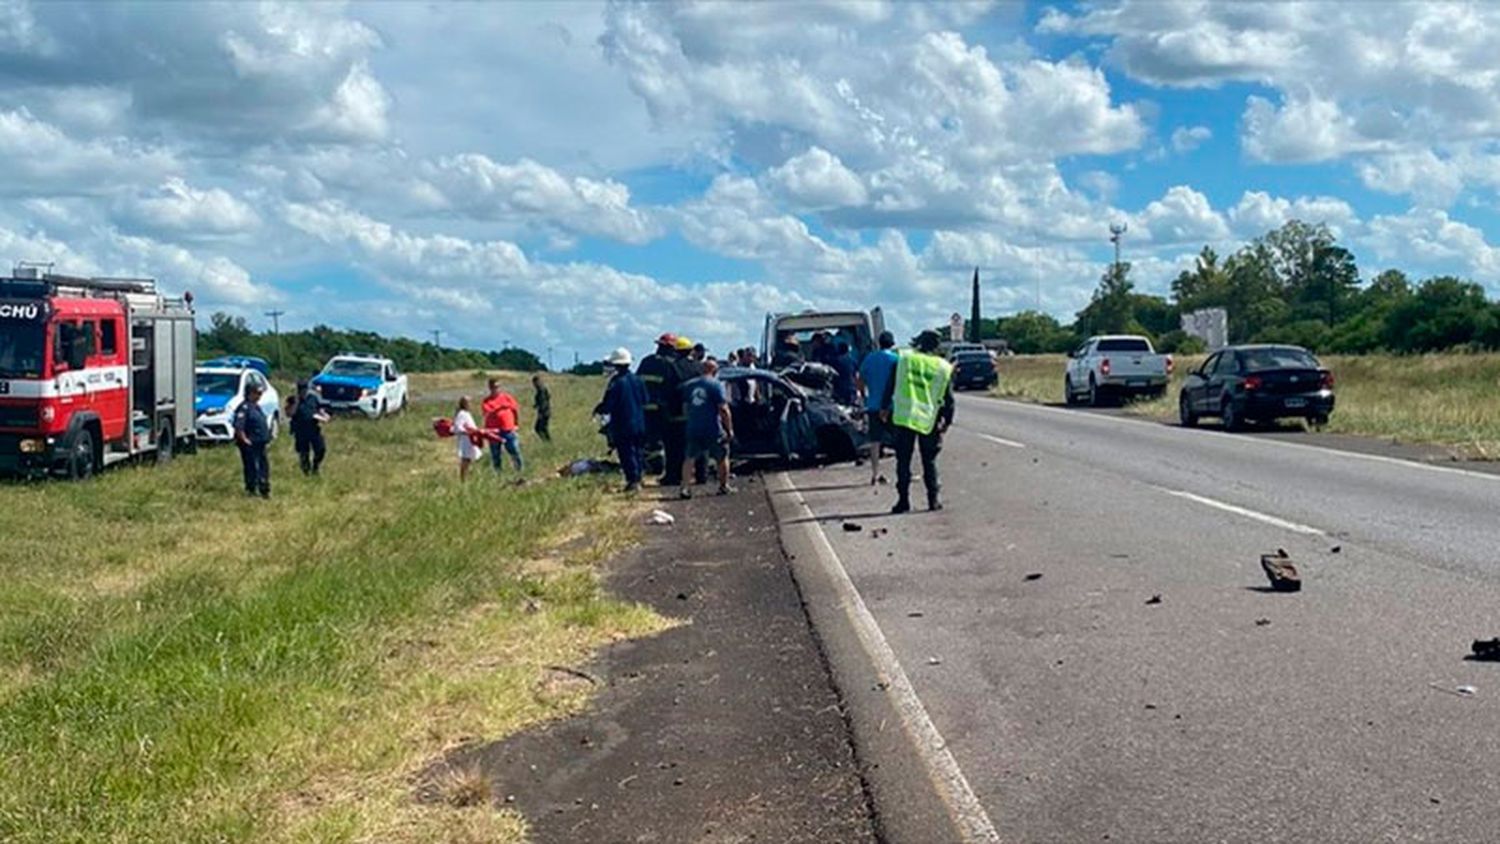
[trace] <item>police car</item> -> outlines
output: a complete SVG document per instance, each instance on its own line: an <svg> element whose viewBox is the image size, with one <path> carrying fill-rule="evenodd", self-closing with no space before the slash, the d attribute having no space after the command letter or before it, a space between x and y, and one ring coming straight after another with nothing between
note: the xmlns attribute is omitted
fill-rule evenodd
<svg viewBox="0 0 1500 844"><path fill-rule="evenodd" d="M407 404L407 376L400 372L392 360L374 355L347 353L330 358L321 373L312 379L310 386L316 391L328 409L336 411L358 411L371 419L400 412Z"/></svg>
<svg viewBox="0 0 1500 844"><path fill-rule="evenodd" d="M269 380L269 365L261 358L244 356L222 358L201 362L195 369L195 397L196 433L199 441L228 442L233 440L233 414L244 399L247 388L252 385L259 386L263 393L259 402L269 423L273 440L278 433L281 420L280 399L278 393Z"/></svg>

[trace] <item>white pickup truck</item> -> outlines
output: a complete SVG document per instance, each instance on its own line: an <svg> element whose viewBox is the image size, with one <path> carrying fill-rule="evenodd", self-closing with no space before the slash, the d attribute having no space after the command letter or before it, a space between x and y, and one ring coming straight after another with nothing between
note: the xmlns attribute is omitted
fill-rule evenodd
<svg viewBox="0 0 1500 844"><path fill-rule="evenodd" d="M1064 393L1067 404L1074 405L1086 399L1089 404L1098 407L1111 398L1143 396L1156 399L1164 394L1173 368L1172 356L1157 354L1148 338L1132 335L1103 335L1090 338L1070 355L1065 376Z"/></svg>

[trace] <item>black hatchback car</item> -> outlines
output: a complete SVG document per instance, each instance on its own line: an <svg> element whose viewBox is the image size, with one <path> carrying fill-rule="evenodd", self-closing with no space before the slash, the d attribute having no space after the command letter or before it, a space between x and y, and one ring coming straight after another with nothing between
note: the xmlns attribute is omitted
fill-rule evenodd
<svg viewBox="0 0 1500 844"><path fill-rule="evenodd" d="M998 384L999 376L992 358L987 351L967 351L958 353L952 360L954 371L952 377L953 389L960 390L971 388L986 390Z"/></svg>
<svg viewBox="0 0 1500 844"><path fill-rule="evenodd" d="M1326 424L1335 406L1333 373L1321 365L1315 356L1302 347L1283 345L1246 345L1227 347L1210 356L1201 367L1189 374L1180 394L1179 409L1181 425L1192 428L1202 416L1219 416L1225 430L1238 430L1247 421L1268 422L1283 418L1303 418L1315 427Z"/></svg>

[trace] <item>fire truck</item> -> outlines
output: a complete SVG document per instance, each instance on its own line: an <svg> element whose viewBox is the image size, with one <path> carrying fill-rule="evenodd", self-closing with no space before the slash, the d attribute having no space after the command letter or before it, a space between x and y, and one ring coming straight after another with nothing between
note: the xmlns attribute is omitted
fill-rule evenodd
<svg viewBox="0 0 1500 844"><path fill-rule="evenodd" d="M178 298L162 295L151 279L85 278L55 275L40 266L21 264L6 278L0 276L0 472L31 475L49 474L81 480L114 463L146 457L165 463L177 451L195 448L194 387L195 335L191 293Z"/></svg>

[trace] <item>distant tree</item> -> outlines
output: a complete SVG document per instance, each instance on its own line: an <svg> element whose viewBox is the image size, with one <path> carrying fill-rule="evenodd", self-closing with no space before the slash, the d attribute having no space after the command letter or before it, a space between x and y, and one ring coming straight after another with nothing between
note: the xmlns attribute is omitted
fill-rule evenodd
<svg viewBox="0 0 1500 844"><path fill-rule="evenodd" d="M998 321L996 336L1005 340L1008 348L1019 354L1035 354L1058 353L1068 351L1076 345L1077 338L1074 332L1063 326L1052 316L1035 311L1027 311Z"/></svg>
<svg viewBox="0 0 1500 844"><path fill-rule="evenodd" d="M978 267L976 267L973 275L971 301L971 314L968 327L968 338L970 342L981 343L983 326L982 322L980 298L980 284Z"/></svg>
<svg viewBox="0 0 1500 844"><path fill-rule="evenodd" d="M1401 300L1393 306L1385 323L1385 346L1393 351L1410 352L1436 351L1462 347L1482 347L1491 341L1497 331L1497 309L1488 302L1480 285L1450 276L1443 276L1425 280L1414 294Z"/></svg>
<svg viewBox="0 0 1500 844"><path fill-rule="evenodd" d="M1088 305L1076 315L1075 329L1078 334L1085 337L1097 334L1122 333L1140 330L1133 320L1133 285L1129 278L1131 262L1108 265Z"/></svg>

